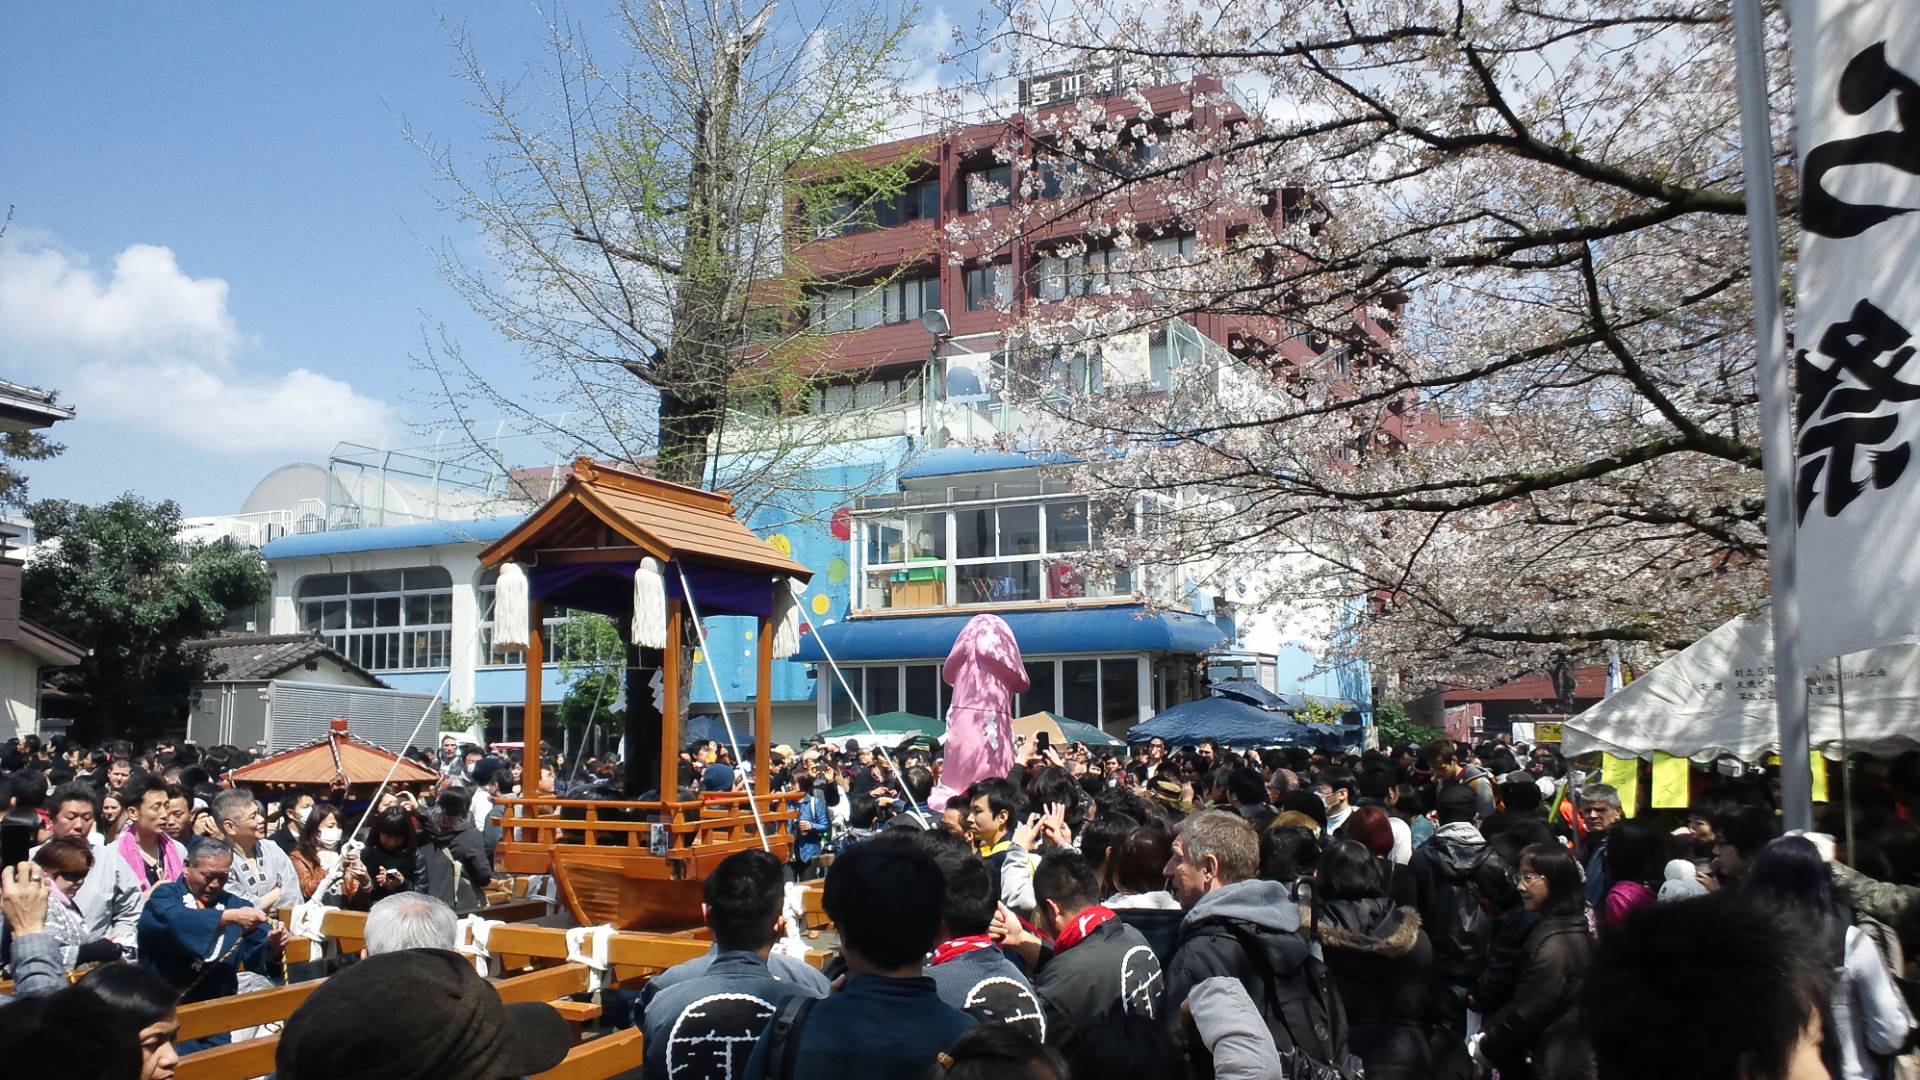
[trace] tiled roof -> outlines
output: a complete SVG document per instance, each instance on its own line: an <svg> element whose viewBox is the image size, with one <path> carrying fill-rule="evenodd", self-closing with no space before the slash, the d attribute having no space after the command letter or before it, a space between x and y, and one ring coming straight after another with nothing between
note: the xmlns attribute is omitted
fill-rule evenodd
<svg viewBox="0 0 1920 1080"><path fill-rule="evenodd" d="M210 659L210 678L226 681L253 681L270 679L313 660L326 659L366 678L375 685L384 685L373 675L327 645L319 636L310 634L232 634L189 642L188 647L204 651Z"/></svg>

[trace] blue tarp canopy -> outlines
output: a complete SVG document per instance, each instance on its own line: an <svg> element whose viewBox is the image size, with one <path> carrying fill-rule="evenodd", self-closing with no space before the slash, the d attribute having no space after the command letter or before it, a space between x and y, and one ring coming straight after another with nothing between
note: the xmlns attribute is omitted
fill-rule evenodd
<svg viewBox="0 0 1920 1080"><path fill-rule="evenodd" d="M1219 644L1226 636L1212 621L1186 612L1149 612L1141 605L1033 611L996 611L1012 630L1023 656L1118 651L1203 652ZM796 661L824 662L820 638L837 662L861 662L888 660L944 660L972 613L860 618L817 627L817 633L802 636Z"/></svg>
<svg viewBox="0 0 1920 1080"><path fill-rule="evenodd" d="M1339 743L1351 733L1348 725L1305 724L1232 698L1215 696L1179 705L1163 711L1150 720L1135 726L1126 734L1129 743L1144 742L1157 736L1175 746L1193 744L1204 738L1235 746L1319 746Z"/></svg>
<svg viewBox="0 0 1920 1080"><path fill-rule="evenodd" d="M1211 689L1214 695L1239 700L1266 710L1278 712L1293 712L1299 705L1249 679L1226 680L1212 684Z"/></svg>
<svg viewBox="0 0 1920 1080"><path fill-rule="evenodd" d="M723 746L729 745L729 738L725 725L717 715L699 715L686 720L682 730L682 746L689 746L699 742L711 740ZM752 718L735 715L733 719L733 735L741 749L751 748L754 743L754 731Z"/></svg>

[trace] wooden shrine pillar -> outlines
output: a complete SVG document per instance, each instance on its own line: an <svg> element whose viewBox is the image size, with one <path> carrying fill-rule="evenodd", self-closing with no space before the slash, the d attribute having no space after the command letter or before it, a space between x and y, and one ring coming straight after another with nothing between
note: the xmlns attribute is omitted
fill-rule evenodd
<svg viewBox="0 0 1920 1080"><path fill-rule="evenodd" d="M667 602L667 637L662 666L663 685L660 733L660 799L664 802L678 800L679 753L682 745L680 705L679 699L682 656L682 598L670 597Z"/></svg>
<svg viewBox="0 0 1920 1080"><path fill-rule="evenodd" d="M772 793L770 765L773 647L776 625L772 618L761 618L758 623L756 691L754 714L753 778L755 791L760 794ZM777 587L785 587L783 582Z"/></svg>
<svg viewBox="0 0 1920 1080"><path fill-rule="evenodd" d="M523 773L522 790L536 796L548 794L543 787L540 753L542 734L542 681L544 664L543 613L540 601L530 596L528 602L528 640L525 656L526 679L525 712L523 719Z"/></svg>

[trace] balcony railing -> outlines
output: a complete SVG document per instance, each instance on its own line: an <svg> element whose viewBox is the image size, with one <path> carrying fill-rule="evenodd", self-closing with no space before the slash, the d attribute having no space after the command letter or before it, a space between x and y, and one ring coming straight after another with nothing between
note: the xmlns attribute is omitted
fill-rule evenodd
<svg viewBox="0 0 1920 1080"><path fill-rule="evenodd" d="M856 552L860 566L854 607L865 611L1033 604L1160 594L1159 575L1143 574L1132 568L1094 569L1094 554L1139 528L1143 505L1058 493L1056 483L1030 481L948 487L930 492L913 491L862 500L857 516Z"/></svg>

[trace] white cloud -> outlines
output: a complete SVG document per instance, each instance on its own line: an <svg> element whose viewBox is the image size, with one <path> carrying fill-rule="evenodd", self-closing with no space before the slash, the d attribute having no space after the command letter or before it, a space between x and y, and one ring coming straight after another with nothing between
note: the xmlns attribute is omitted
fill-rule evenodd
<svg viewBox="0 0 1920 1080"><path fill-rule="evenodd" d="M344 381L304 369L273 373L251 358L259 349L243 335L228 308L229 283L219 278L194 278L183 271L169 247L133 244L115 256L110 274L101 275L83 259L51 244L10 239L0 242L0 355L7 377L60 388L63 402L81 411L77 422L117 422L176 439L196 448L221 453L320 453L341 439L375 439L397 423L392 405L360 393Z"/></svg>

